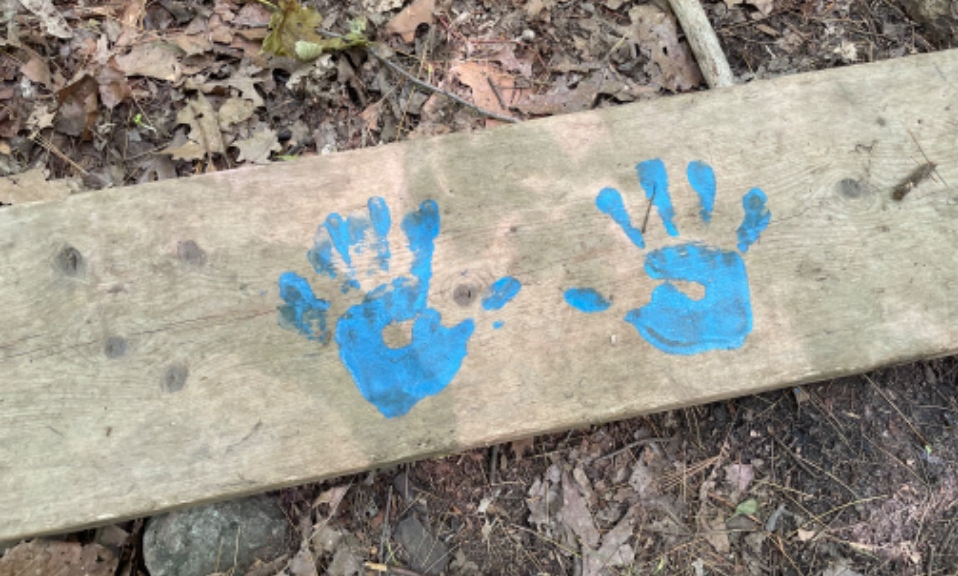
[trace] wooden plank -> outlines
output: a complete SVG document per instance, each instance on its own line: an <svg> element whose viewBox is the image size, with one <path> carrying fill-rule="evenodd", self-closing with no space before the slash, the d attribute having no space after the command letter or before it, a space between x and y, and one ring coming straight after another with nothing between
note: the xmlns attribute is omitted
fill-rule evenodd
<svg viewBox="0 0 958 576"><path fill-rule="evenodd" d="M537 121L476 134L456 135L195 178L73 196L62 202L19 206L0 210L0 439L0 540L106 522L533 434L723 398L957 351L958 227L958 50ZM320 225L334 212L359 229L370 198L381 229L384 205L392 216L388 259L370 230L365 251L353 255L353 277L329 249L339 274L334 279L314 271L325 263ZM684 173L694 159L712 166L719 187L708 224ZM659 206L667 196L656 170L668 169L678 236L671 237L635 177L638 162ZM588 288L610 299L608 310L586 314L569 306L570 290ZM679 301L649 276L656 269L705 284L678 284L700 301ZM391 314L423 317L411 347L402 349L405 325L385 328L387 345L375 339ZM938 171L896 202L891 194L928 156ZM503 276L522 283L517 295L499 310L483 295ZM764 210L756 187L765 193L771 221L757 240ZM439 234L430 245L431 201L438 207ZM701 162L690 173L701 191L709 178ZM617 223L616 193L619 189L630 228ZM427 304L451 331L432 330ZM326 333L319 326L321 299L328 301ZM369 292L395 276L408 281ZM351 276L362 288L340 290ZM429 281L428 300L416 291Z"/></svg>

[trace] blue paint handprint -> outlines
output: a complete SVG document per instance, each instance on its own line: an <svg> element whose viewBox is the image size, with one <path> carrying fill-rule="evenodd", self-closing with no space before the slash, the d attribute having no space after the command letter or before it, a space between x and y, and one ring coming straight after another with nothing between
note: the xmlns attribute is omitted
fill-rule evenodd
<svg viewBox="0 0 958 576"><path fill-rule="evenodd" d="M771 216L766 206L766 196L759 188L753 188L743 196L744 219L737 231L738 251L718 249L693 242L661 248L648 253L645 259L645 270L651 278L666 282L653 290L650 303L631 310L624 317L648 343L667 353L689 355L716 349L735 349L741 347L752 328L752 315L746 268L740 253L745 253L769 224ZM661 160L653 159L636 165L638 177L647 198L655 206L668 234L678 237L665 168ZM643 232L632 225L619 191L606 187L596 197L597 208L618 224L636 247L645 248ZM699 160L688 164L687 177L700 202L700 216L705 223L711 219L716 190L715 177L710 166ZM567 304L583 312L600 312L610 308L610 301L592 288L574 288L564 292ZM679 290L671 281L686 281L704 286L704 298L694 300Z"/></svg>
<svg viewBox="0 0 958 576"><path fill-rule="evenodd" d="M426 304L432 275L433 241L439 235L440 221L436 202L427 199L418 209L406 215L401 224L413 257L409 277L399 277L368 292L361 303L351 306L337 321L335 335L340 357L364 398L373 404L387 417L402 416L420 400L443 390L455 377L467 353L467 344L475 328L474 320L467 319L452 327L443 327L440 313ZM370 274L389 271L391 254L387 236L391 226L390 214L383 198L371 198L368 203L369 217L330 215L321 227L314 248L306 255L318 275L340 280L343 294L361 288L352 258L371 247L375 250ZM285 272L279 279L280 296L286 303L280 307L281 324L294 328L309 338L325 344L331 339L328 321L329 301L317 298L308 282L294 272ZM522 286L516 279L506 276L493 284L482 303L485 310L498 310L516 296ZM411 340L408 345L394 348L387 345L382 333L389 325L412 322ZM334 264L334 250L342 262L340 268Z"/></svg>

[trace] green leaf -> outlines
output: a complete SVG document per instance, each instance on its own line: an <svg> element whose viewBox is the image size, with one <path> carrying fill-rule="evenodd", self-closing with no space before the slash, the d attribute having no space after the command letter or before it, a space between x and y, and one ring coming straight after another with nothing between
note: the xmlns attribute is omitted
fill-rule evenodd
<svg viewBox="0 0 958 576"><path fill-rule="evenodd" d="M269 32L263 42L263 51L282 56L292 56L304 61L316 59L325 52L345 50L354 46L365 46L369 42L365 35L365 19L350 21L350 31L346 36L339 38L324 38L315 32L323 20L322 15L312 8L302 6L295 0L279 0L278 8L273 14L269 23Z"/></svg>
<svg viewBox="0 0 958 576"><path fill-rule="evenodd" d="M751 498L740 503L736 508L734 516L745 515L753 515L757 512L759 508L759 504L757 499Z"/></svg>

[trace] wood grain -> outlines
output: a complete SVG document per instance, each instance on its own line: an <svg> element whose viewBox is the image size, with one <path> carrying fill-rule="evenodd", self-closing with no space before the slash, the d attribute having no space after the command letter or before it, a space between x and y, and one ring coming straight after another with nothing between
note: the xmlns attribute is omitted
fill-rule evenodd
<svg viewBox="0 0 958 576"><path fill-rule="evenodd" d="M958 351L958 187L958 52L952 51L775 80L452 136L179 180L71 196L65 201L0 209L0 540L70 529L260 491L513 438L750 393ZM289 270L308 278L316 294L330 299L334 319L383 278L361 276L363 290L346 295L314 274L305 256L328 213L360 214L371 196L382 196L394 215L392 269L402 274L412 262L397 226L401 216L432 198L442 214L429 301L448 327L471 317L476 324L463 365L445 391L421 401L405 416L387 419L361 396L339 357L337 343L321 344L279 325L278 277ZM669 169L679 237L668 237L653 210L645 236L648 248L692 242L735 249L744 193L755 186L765 191L772 217L768 230L745 254L754 326L741 348L688 355L667 354L648 343L623 317L628 310L646 304L657 283L644 272L644 255L595 204L599 189L616 186L637 221L648 205L636 180L635 164L659 157ZM706 160L715 170L719 191L710 224L703 225L684 173L689 160ZM524 284L516 299L499 311L485 311L476 297L463 303L458 288L481 294L496 278L509 274ZM611 309L586 315L565 304L563 291L584 285L613 297ZM938 170L899 202L891 198L893 188L927 160Z"/></svg>

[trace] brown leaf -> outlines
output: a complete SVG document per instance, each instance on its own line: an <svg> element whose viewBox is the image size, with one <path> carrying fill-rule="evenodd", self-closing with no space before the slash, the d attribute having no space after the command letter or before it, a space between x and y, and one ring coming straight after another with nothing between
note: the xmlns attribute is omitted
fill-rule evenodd
<svg viewBox="0 0 958 576"><path fill-rule="evenodd" d="M538 95L532 94L523 97L514 107L527 114L538 115L550 115L575 112L590 109L594 102L602 82L602 73L598 72L586 80L579 82L573 90L568 87L564 76L558 79L555 87L545 94Z"/></svg>
<svg viewBox="0 0 958 576"><path fill-rule="evenodd" d="M29 80L37 84L41 84L47 88L51 88L52 79L49 68L45 62L37 56L32 56L27 62L20 67L20 72Z"/></svg>
<svg viewBox="0 0 958 576"><path fill-rule="evenodd" d="M459 81L472 89L472 102L479 107L506 116L511 116L509 110L503 106L499 96L505 101L513 94L515 82L511 75L501 72L494 66L488 63L472 62L461 62L450 67L450 73L458 77ZM498 122L494 120L487 120L487 124Z"/></svg>
<svg viewBox="0 0 958 576"><path fill-rule="evenodd" d="M88 75L84 75L78 80L59 91L58 96L59 107L54 122L55 129L61 133L87 140L91 137L91 132L98 116L98 83L94 78Z"/></svg>
<svg viewBox="0 0 958 576"><path fill-rule="evenodd" d="M515 72L526 78L531 78L532 74L532 57L522 58L516 58L513 45L507 45L489 59L499 61L503 69L510 72Z"/></svg>
<svg viewBox="0 0 958 576"><path fill-rule="evenodd" d="M599 545L600 535L596 527L592 516L582 495L570 476L567 472L563 477L562 484L563 497L562 516L563 522L579 537L583 544L593 550Z"/></svg>
<svg viewBox="0 0 958 576"><path fill-rule="evenodd" d="M54 7L52 0L20 0L20 3L37 17L41 22L47 33L53 36L63 39L68 39L73 37L73 33L62 14Z"/></svg>
<svg viewBox="0 0 958 576"><path fill-rule="evenodd" d="M265 6L257 3L248 3L243 6L237 14L233 22L234 26L259 27L266 27L270 21L271 13Z"/></svg>
<svg viewBox="0 0 958 576"><path fill-rule="evenodd" d="M181 75L181 67L177 59L177 53L178 48L170 44L158 42L147 44L142 44L134 47L129 54L115 57L116 66L127 76L144 76L172 82L177 81Z"/></svg>
<svg viewBox="0 0 958 576"><path fill-rule="evenodd" d="M519 461L527 452L532 452L534 445L534 437L531 437L522 439L511 442L509 446L514 458Z"/></svg>
<svg viewBox="0 0 958 576"><path fill-rule="evenodd" d="M234 142L233 145L240 149L238 160L254 163L269 163L270 152L277 152L282 149L278 142L276 130L265 128L256 131L250 138Z"/></svg>
<svg viewBox="0 0 958 576"><path fill-rule="evenodd" d="M633 39L643 52L649 56L655 66L648 70L654 82L668 90L676 92L690 89L701 84L703 79L697 65L685 43L679 41L677 26L673 17L651 4L635 6L628 12L632 22L632 33Z"/></svg>
<svg viewBox="0 0 958 576"><path fill-rule="evenodd" d="M131 96L131 90L126 80L125 75L115 66L115 59L111 59L109 64L100 68L97 73L96 80L99 86L99 91L100 99L107 108L111 110L127 98Z"/></svg>
<svg viewBox="0 0 958 576"><path fill-rule="evenodd" d="M117 566L117 560L108 549L96 544L82 545L75 543L46 541L39 539L22 543L7 551L0 561L0 574L58 576L113 576Z"/></svg>
<svg viewBox="0 0 958 576"><path fill-rule="evenodd" d="M416 31L419 25L424 24L431 24L434 18L435 0L414 0L414 2L405 8L390 20L385 27L385 33L392 35L400 35L404 42L408 43L414 40Z"/></svg>
<svg viewBox="0 0 958 576"><path fill-rule="evenodd" d="M36 168L0 179L0 202L7 204L21 204L30 202L51 201L60 200L70 195L72 191L79 189L79 185L74 181L66 179L47 182L43 168Z"/></svg>
<svg viewBox="0 0 958 576"><path fill-rule="evenodd" d="M175 141L161 152L171 154L174 158L191 160L202 159L205 155L216 153L225 154L225 146L219 126L218 116L207 99L202 93L198 93L195 98L177 113L176 120L177 124L187 124L190 128L189 138L187 142Z"/></svg>

